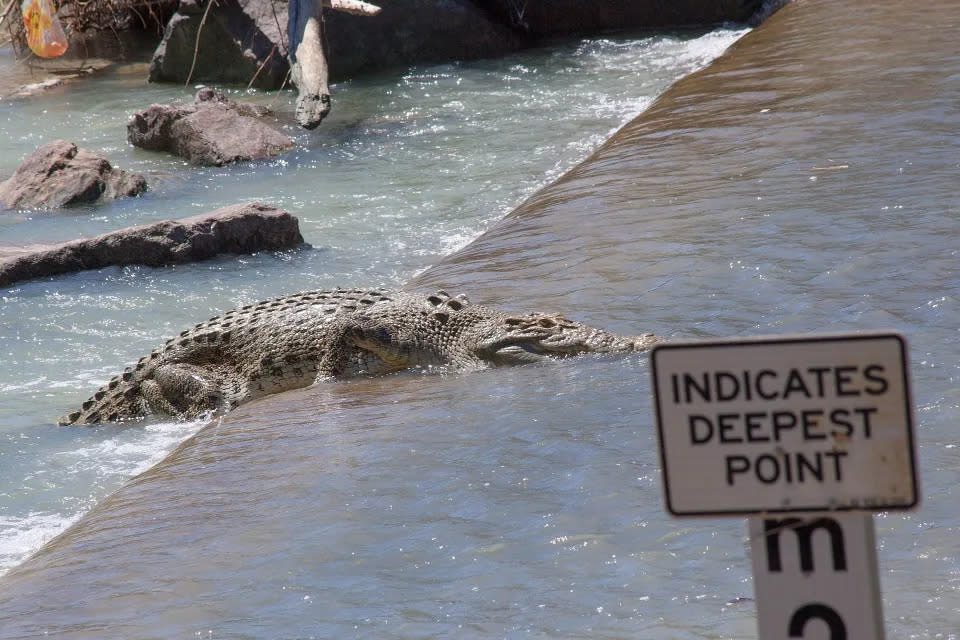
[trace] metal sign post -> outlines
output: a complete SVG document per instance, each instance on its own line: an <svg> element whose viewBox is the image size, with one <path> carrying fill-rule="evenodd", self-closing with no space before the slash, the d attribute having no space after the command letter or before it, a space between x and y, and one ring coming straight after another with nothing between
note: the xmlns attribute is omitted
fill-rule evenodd
<svg viewBox="0 0 960 640"><path fill-rule="evenodd" d="M651 350L651 363L666 507L675 516L748 516L760 634L763 640L810 638L882 640L884 635L871 511L915 508L919 499L905 338L895 333L860 333L847 335L780 337L662 344Z"/></svg>
<svg viewBox="0 0 960 640"><path fill-rule="evenodd" d="M850 639L883 640L884 631L875 546L873 516L868 513L816 513L805 517L749 517L749 528L755 595L757 600L759 637L765 640L793 638L840 640Z"/></svg>

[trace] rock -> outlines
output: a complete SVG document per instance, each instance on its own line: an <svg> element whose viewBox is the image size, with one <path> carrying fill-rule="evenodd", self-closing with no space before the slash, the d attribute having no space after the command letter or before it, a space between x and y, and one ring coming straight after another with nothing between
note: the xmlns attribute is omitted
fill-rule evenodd
<svg viewBox="0 0 960 640"><path fill-rule="evenodd" d="M502 22L535 37L596 33L614 29L645 29L713 25L725 22L745 22L762 7L762 0L674 0L667 2L659 0L533 0L476 0Z"/></svg>
<svg viewBox="0 0 960 640"><path fill-rule="evenodd" d="M296 218L287 212L263 203L243 203L222 208L206 214L120 230L85 240L78 240L24 252L7 249L8 258L0 261L0 286L6 287L18 281L116 265L135 265L158 266L203 260L222 253L252 253L257 251L288 249L304 244Z"/></svg>
<svg viewBox="0 0 960 640"><path fill-rule="evenodd" d="M222 0L209 12L201 30L200 26L205 6L196 0L181 0L178 10L167 24L162 41L156 49L150 65L149 75L150 81L171 81L185 83L189 75L191 81L241 85L267 89L276 89L282 84L288 70L285 45L287 22L287 7L285 2L273 3L269 0ZM200 52L194 66L194 50ZM200 33L199 49L196 49L198 32Z"/></svg>
<svg viewBox="0 0 960 640"><path fill-rule="evenodd" d="M11 178L0 184L0 205L10 208L42 208L51 209L72 205L143 194L147 187L144 176L113 168L105 158L63 140L57 140L40 147L27 157Z"/></svg>
<svg viewBox="0 0 960 640"><path fill-rule="evenodd" d="M178 106L154 105L133 115L127 127L127 139L133 145L144 149L169 152L184 158L193 165L218 166L239 161L262 159L291 150L295 145L291 139L259 120L270 111L255 105L234 102L221 93L208 89L198 91L194 105Z"/></svg>
<svg viewBox="0 0 960 640"><path fill-rule="evenodd" d="M330 10L324 10L331 80L337 81L363 71L378 70L422 62L441 62L497 56L520 48L525 43L522 34L492 20L490 13L470 0L386 0L374 3L383 8L377 16L358 16ZM155 52L150 68L150 81L185 82L190 72L197 34L200 30L199 56L191 80L197 82L248 84L256 76L253 86L270 89L280 88L288 69L286 43L287 39L288 3L268 0L222 0L208 15L202 31L198 28L203 15L193 0L181 0L180 8L165 30L163 41Z"/></svg>
<svg viewBox="0 0 960 640"><path fill-rule="evenodd" d="M518 50L529 43L523 35L492 19L491 14L482 7L482 2L467 0L371 0L383 9L377 16L358 16L330 10L324 11L329 52L328 59L332 81L338 81L361 73L425 63L438 63L496 57Z"/></svg>

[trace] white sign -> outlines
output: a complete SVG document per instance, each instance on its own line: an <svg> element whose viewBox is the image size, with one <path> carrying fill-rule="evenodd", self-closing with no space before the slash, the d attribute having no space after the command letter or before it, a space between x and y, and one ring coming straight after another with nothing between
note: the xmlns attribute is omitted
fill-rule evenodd
<svg viewBox="0 0 960 640"><path fill-rule="evenodd" d="M906 343L900 334L863 334L671 343L655 346L651 354L653 385L667 508L674 515L746 515L764 512L905 509L914 507L918 500Z"/></svg>
<svg viewBox="0 0 960 640"><path fill-rule="evenodd" d="M786 516L777 518L753 517L749 519L749 526L755 595L757 603L759 637L765 640L883 640L884 632L875 547L872 514L831 512L818 514L805 514L803 518Z"/></svg>

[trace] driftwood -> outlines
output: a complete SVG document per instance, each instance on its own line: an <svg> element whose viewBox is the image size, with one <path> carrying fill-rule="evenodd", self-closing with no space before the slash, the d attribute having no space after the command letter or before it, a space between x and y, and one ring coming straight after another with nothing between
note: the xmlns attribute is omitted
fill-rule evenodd
<svg viewBox="0 0 960 640"><path fill-rule="evenodd" d="M355 15L371 16L376 15L381 11L381 8L375 5L357 0L323 0L323 6L335 10Z"/></svg>
<svg viewBox="0 0 960 640"><path fill-rule="evenodd" d="M291 0L288 9L289 52L288 56L291 70L291 77L298 90L295 113L297 121L302 127L309 129L316 128L330 111L329 74L324 32L323 7L356 15L372 16L380 12L380 7L358 0Z"/></svg>

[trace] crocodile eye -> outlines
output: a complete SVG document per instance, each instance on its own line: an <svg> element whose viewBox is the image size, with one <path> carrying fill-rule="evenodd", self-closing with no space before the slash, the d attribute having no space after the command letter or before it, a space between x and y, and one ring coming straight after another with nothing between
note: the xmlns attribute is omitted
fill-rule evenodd
<svg viewBox="0 0 960 640"><path fill-rule="evenodd" d="M556 323L552 320L548 318L541 318L538 322L539 326L546 328L552 328L556 326Z"/></svg>
<svg viewBox="0 0 960 640"><path fill-rule="evenodd" d="M455 311L462 309L464 305L460 302L454 299L452 299L447 302L447 306L451 309Z"/></svg>

